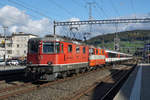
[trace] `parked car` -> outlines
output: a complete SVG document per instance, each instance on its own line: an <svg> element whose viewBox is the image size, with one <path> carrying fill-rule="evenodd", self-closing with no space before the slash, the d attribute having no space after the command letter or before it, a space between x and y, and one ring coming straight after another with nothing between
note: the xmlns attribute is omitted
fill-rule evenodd
<svg viewBox="0 0 150 100"><path fill-rule="evenodd" d="M25 60L19 60L19 65L26 65L27 61Z"/></svg>
<svg viewBox="0 0 150 100"><path fill-rule="evenodd" d="M0 66L5 65L5 62L2 60L0 60Z"/></svg>
<svg viewBox="0 0 150 100"><path fill-rule="evenodd" d="M18 60L9 60L8 62L7 60L7 65L18 65L19 64Z"/></svg>

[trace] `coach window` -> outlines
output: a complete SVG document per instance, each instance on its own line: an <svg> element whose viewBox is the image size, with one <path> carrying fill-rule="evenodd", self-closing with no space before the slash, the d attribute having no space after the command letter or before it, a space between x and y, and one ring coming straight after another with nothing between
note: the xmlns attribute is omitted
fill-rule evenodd
<svg viewBox="0 0 150 100"><path fill-rule="evenodd" d="M92 51L93 50L92 54L95 54L95 49L93 47Z"/></svg>
<svg viewBox="0 0 150 100"><path fill-rule="evenodd" d="M72 52L72 45L68 45L68 52Z"/></svg>
<svg viewBox="0 0 150 100"><path fill-rule="evenodd" d="M61 53L63 53L63 44L61 44Z"/></svg>
<svg viewBox="0 0 150 100"><path fill-rule="evenodd" d="M89 54L92 54L92 48L89 48Z"/></svg>
<svg viewBox="0 0 150 100"><path fill-rule="evenodd" d="M94 48L90 49L92 50L92 54L95 54L95 52Z"/></svg>
<svg viewBox="0 0 150 100"><path fill-rule="evenodd" d="M96 49L96 54L98 54L98 49Z"/></svg>
<svg viewBox="0 0 150 100"><path fill-rule="evenodd" d="M83 52L85 55L86 51L85 47L83 47L83 48Z"/></svg>
<svg viewBox="0 0 150 100"><path fill-rule="evenodd" d="M104 50L102 50L102 54L104 55Z"/></svg>

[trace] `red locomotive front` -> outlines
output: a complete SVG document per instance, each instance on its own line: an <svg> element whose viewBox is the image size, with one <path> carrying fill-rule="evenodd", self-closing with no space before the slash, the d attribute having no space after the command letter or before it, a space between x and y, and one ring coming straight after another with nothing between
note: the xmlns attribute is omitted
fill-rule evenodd
<svg viewBox="0 0 150 100"><path fill-rule="evenodd" d="M27 57L27 61L30 65L35 66L46 66L51 64L55 65L56 64L60 64L64 62L62 62L63 60L63 54L64 56L63 49L63 43L59 42L51 41L47 41L39 40L33 39L35 40L30 40L29 43L29 48ZM62 60L59 60L60 59Z"/></svg>
<svg viewBox="0 0 150 100"><path fill-rule="evenodd" d="M72 72L81 71L79 70L86 69L88 66L88 57L89 53L88 50L88 46L72 41L58 40L54 40L53 38L49 39L51 38L33 38L35 39L30 39L28 43L29 44L27 58L28 65L26 69L26 75L33 78L34 77L35 79L38 78L42 76L42 78L47 78L56 77L56 76Z"/></svg>

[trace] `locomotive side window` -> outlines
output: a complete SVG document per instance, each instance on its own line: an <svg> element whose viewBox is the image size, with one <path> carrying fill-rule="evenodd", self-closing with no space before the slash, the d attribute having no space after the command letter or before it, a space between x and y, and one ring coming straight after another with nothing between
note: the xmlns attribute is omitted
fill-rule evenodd
<svg viewBox="0 0 150 100"><path fill-rule="evenodd" d="M28 49L29 53L37 53L38 51L39 41L29 41L28 44Z"/></svg>
<svg viewBox="0 0 150 100"><path fill-rule="evenodd" d="M83 48L83 52L85 55L86 51L85 47L83 47Z"/></svg>
<svg viewBox="0 0 150 100"><path fill-rule="evenodd" d="M78 45L76 48L76 53L79 53L80 51L80 47Z"/></svg>
<svg viewBox="0 0 150 100"><path fill-rule="evenodd" d="M61 44L61 53L63 53L63 44Z"/></svg>
<svg viewBox="0 0 150 100"><path fill-rule="evenodd" d="M43 45L43 53L54 53L54 43L52 42L44 42Z"/></svg>
<svg viewBox="0 0 150 100"><path fill-rule="evenodd" d="M60 43L57 43L56 41L56 53L60 53Z"/></svg>
<svg viewBox="0 0 150 100"><path fill-rule="evenodd" d="M72 45L68 45L68 52L72 52Z"/></svg>

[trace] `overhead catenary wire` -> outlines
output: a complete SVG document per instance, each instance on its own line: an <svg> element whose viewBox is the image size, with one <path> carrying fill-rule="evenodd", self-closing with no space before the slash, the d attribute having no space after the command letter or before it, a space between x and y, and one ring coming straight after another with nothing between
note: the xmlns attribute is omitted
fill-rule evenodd
<svg viewBox="0 0 150 100"><path fill-rule="evenodd" d="M72 17L73 16L71 12L67 9L53 0L46 0L51 3L52 3L58 7L59 8L65 11L68 15Z"/></svg>
<svg viewBox="0 0 150 100"><path fill-rule="evenodd" d="M133 0L129 0L131 1L131 8L132 8L134 15L135 13L135 19L136 17L136 10L135 9Z"/></svg>
<svg viewBox="0 0 150 100"><path fill-rule="evenodd" d="M103 8L102 8L98 2L96 2L96 0L93 0L93 2L95 2L96 6L103 14L107 19L108 17L108 16L105 12Z"/></svg>
<svg viewBox="0 0 150 100"><path fill-rule="evenodd" d="M97 6L96 5L96 9L98 13L98 17L100 17L104 19L106 17L102 16L102 14L99 10Z"/></svg>
<svg viewBox="0 0 150 100"><path fill-rule="evenodd" d="M120 14L118 10L117 10L115 5L114 4L112 0L109 0L111 5L112 5L112 7L118 16L120 16Z"/></svg>
<svg viewBox="0 0 150 100"><path fill-rule="evenodd" d="M42 10L37 7L34 6L28 3L24 2L21 0L15 0L18 2L26 6L28 6L33 9L37 10L43 13L50 13L46 11L47 10ZM53 13L54 14L58 16L59 16L59 14ZM49 12L51 13L53 12Z"/></svg>
<svg viewBox="0 0 150 100"><path fill-rule="evenodd" d="M76 0L71 0L73 3L82 8L84 6L80 5L82 4L80 3Z"/></svg>
<svg viewBox="0 0 150 100"><path fill-rule="evenodd" d="M28 14L29 15L34 18L38 18L38 17L31 14L27 12ZM1 3L0 4L3 8L4 6L6 5ZM14 21L10 19L9 19L7 20Z"/></svg>
<svg viewBox="0 0 150 100"><path fill-rule="evenodd" d="M97 3L96 2L97 7L101 10L104 15L104 17L105 15L107 19L108 17L108 16L105 12L103 8Z"/></svg>
<svg viewBox="0 0 150 100"><path fill-rule="evenodd" d="M52 20L52 18L46 15L41 12L28 7L27 7L24 5L15 1L11 0L6 0L9 2L17 5L24 8L29 10L41 16L48 18Z"/></svg>

